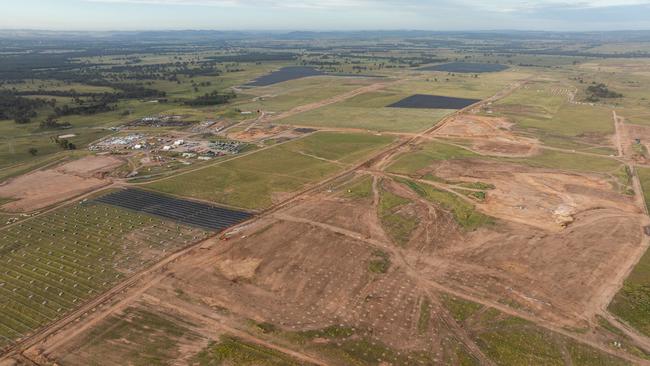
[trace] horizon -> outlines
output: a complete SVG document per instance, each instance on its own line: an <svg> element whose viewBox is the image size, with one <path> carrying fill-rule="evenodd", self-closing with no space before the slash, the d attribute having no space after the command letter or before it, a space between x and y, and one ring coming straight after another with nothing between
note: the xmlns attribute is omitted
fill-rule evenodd
<svg viewBox="0 0 650 366"><path fill-rule="evenodd" d="M499 29L526 31L545 31L578 32L650 29L650 18L644 15L650 13L650 0L590 0L572 4L551 0L538 1L534 3L518 0L481 2L474 0L446 0L433 2L422 0L383 1L373 0L337 0L324 3L316 1L232 0L64 0L55 3L42 0L26 0L21 2L4 6L5 19L0 29L9 30L92 31L164 31L185 30L282 31L345 31L378 30L487 31Z"/></svg>

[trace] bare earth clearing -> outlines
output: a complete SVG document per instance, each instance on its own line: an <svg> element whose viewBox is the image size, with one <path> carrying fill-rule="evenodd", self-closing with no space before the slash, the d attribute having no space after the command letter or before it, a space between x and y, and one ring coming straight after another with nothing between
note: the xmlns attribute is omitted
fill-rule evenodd
<svg viewBox="0 0 650 366"><path fill-rule="evenodd" d="M2 210L12 212L28 212L39 210L110 184L109 180L103 179L106 174L123 163L115 157L105 156L89 156L64 164L60 166L38 171L9 180L0 186L0 197L13 200L1 206Z"/></svg>
<svg viewBox="0 0 650 366"><path fill-rule="evenodd" d="M472 149L477 152L493 156L509 156L513 157L520 156L529 156L535 154L538 150L538 141L528 138L517 136L510 131L513 124L504 118L477 116L479 115L463 114L455 117L449 121L436 131L435 136L454 138L460 138L472 141Z"/></svg>

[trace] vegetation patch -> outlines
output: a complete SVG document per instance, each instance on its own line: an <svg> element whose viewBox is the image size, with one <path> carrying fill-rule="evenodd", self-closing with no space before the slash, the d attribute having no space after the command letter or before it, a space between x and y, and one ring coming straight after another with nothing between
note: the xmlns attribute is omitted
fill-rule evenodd
<svg viewBox="0 0 650 366"><path fill-rule="evenodd" d="M605 157L601 157L577 154L567 152L551 150L544 150L542 154L528 158L498 158L502 160L528 165L532 167L571 170L581 172L593 172L607 174L616 172L623 166L619 161Z"/></svg>
<svg viewBox="0 0 650 366"><path fill-rule="evenodd" d="M637 167L635 168L641 184L646 204L646 206L650 207L650 168Z"/></svg>
<svg viewBox="0 0 650 366"><path fill-rule="evenodd" d="M390 267L391 263L389 254L380 250L376 250L373 252L373 256L368 265L369 271L373 273L382 274L387 273Z"/></svg>
<svg viewBox="0 0 650 366"><path fill-rule="evenodd" d="M420 184L410 180L400 180L405 184L421 196L432 202L438 204L443 208L452 212L457 223L464 229L470 231L485 225L489 225L494 222L492 218L477 211L471 203L465 201L454 194L446 191L440 190L425 184Z"/></svg>
<svg viewBox="0 0 650 366"><path fill-rule="evenodd" d="M609 310L614 314L639 331L644 334L650 336L650 251L647 251L625 281L622 289L616 295L609 306Z"/></svg>
<svg viewBox="0 0 650 366"><path fill-rule="evenodd" d="M598 102L601 98L606 99L618 98L622 98L623 96L621 93L615 92L609 89L608 86L602 83L594 83L586 88L586 92L588 96L586 100L590 102Z"/></svg>
<svg viewBox="0 0 650 366"><path fill-rule="evenodd" d="M360 178L356 179L349 184L343 187L344 193L343 192L344 197L352 199L367 199L373 197L373 189L372 191L373 180L372 176L367 175Z"/></svg>
<svg viewBox="0 0 650 366"><path fill-rule="evenodd" d="M401 155L388 167L387 171L399 174L413 175L417 176L418 172L428 167L437 161L463 159L475 157L478 157L479 155L468 150L454 145L436 142L432 142L418 146L418 150Z"/></svg>
<svg viewBox="0 0 650 366"><path fill-rule="evenodd" d="M412 215L400 210L413 202L397 195L385 190L381 190L380 199L378 210L379 217L383 226L394 241L400 245L405 245L410 239L412 233L417 227L419 223L418 219Z"/></svg>
<svg viewBox="0 0 650 366"><path fill-rule="evenodd" d="M323 354L341 364L362 366L369 365L380 365L384 362L395 365L414 366L424 364L434 364L432 354L414 351L410 352L398 351L378 340L362 336L362 330L339 326L334 326L323 329L289 333L283 334L284 338L302 346L311 351ZM320 342L314 342L317 338Z"/></svg>
<svg viewBox="0 0 650 366"><path fill-rule="evenodd" d="M476 317L469 331L477 346L494 362L498 365L565 365L567 354L574 365L629 365L627 362L585 345L580 344L569 338L546 330L526 320L504 314L495 309L489 309Z"/></svg>
<svg viewBox="0 0 650 366"><path fill-rule="evenodd" d="M442 297L443 303L454 319L460 324L483 308L483 305L465 300L461 299L448 295L443 295Z"/></svg>
<svg viewBox="0 0 650 366"><path fill-rule="evenodd" d="M428 297L424 297L421 302L420 307L420 312L418 320L418 332L423 335L428 330L431 317L431 303Z"/></svg>
<svg viewBox="0 0 650 366"><path fill-rule="evenodd" d="M561 351L556 345L553 337L543 332L533 328L521 327L506 327L502 325L498 325L493 328L476 335L474 339L476 343L488 357L490 357L497 365L556 365L560 366L565 365Z"/></svg>
<svg viewBox="0 0 650 366"><path fill-rule="evenodd" d="M471 189L482 190L492 190L496 188L493 184L486 183L482 182L471 182L469 183L462 183L458 184L458 186Z"/></svg>
<svg viewBox="0 0 650 366"><path fill-rule="evenodd" d="M305 362L298 361L288 355L276 350L255 344L246 342L234 336L222 336L219 341L210 343L207 348L203 350L192 360L192 364L203 366L231 365L252 366L278 366L305 365Z"/></svg>
<svg viewBox="0 0 650 366"><path fill-rule="evenodd" d="M565 346L570 356L572 364L575 366L591 366L595 365L608 366L617 366L630 365L630 363L622 359L600 352L596 351L592 348L573 341L568 341L566 346Z"/></svg>
<svg viewBox="0 0 650 366"><path fill-rule="evenodd" d="M61 358L63 363L92 365L105 364L161 365L167 365L171 361L181 356L179 349L179 342L199 340L199 336L189 329L189 324L182 320L168 315L149 311L145 309L129 308L122 314L112 316L104 320L97 326L92 328L83 338L83 343L78 351L66 354Z"/></svg>

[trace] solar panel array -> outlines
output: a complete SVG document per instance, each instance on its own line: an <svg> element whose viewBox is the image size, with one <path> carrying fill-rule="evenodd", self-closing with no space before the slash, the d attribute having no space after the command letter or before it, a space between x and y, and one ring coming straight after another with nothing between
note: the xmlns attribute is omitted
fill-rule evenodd
<svg viewBox="0 0 650 366"><path fill-rule="evenodd" d="M118 191L99 197L95 201L153 215L209 230L220 231L244 221L248 220L252 215L246 212L233 210L202 203L179 199L147 191L135 189L126 189Z"/></svg>
<svg viewBox="0 0 650 366"><path fill-rule="evenodd" d="M477 99L472 99L451 97L432 95L417 94L408 97L388 106L390 108L409 108L432 109L462 109L480 101Z"/></svg>

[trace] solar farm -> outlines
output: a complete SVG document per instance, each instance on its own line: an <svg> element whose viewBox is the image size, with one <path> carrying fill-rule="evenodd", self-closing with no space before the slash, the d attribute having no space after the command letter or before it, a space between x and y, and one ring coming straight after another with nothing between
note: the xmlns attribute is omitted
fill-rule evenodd
<svg viewBox="0 0 650 366"><path fill-rule="evenodd" d="M131 210L150 214L181 223L209 230L220 231L249 219L253 216L246 212L227 209L211 205L185 200L177 199L167 196L141 190L131 189L122 190L97 198L95 201Z"/></svg>
<svg viewBox="0 0 650 366"><path fill-rule="evenodd" d="M650 364L650 218L647 206L650 196L650 62L638 56L628 60L617 47L611 59L577 38L571 49L556 49L562 41L474 39L475 35L423 35L419 31L394 38L357 32L343 38L303 33L257 38L259 34L214 44L198 34L169 32L164 42L145 34L131 42L106 34L106 50L71 51L61 46L15 42L16 51L0 52L0 101L9 96L22 102L33 122L0 121L6 136L0 147L0 366L175 365L210 366L216 365L269 366L287 365L368 366L479 365L621 366ZM3 82L5 57L24 61L28 78Z"/></svg>
<svg viewBox="0 0 650 366"><path fill-rule="evenodd" d="M206 238L209 232L102 204L86 203L66 207L28 221L0 230L0 292L2 296L0 303L0 335L2 348L20 340L39 328L57 319L141 269L145 268L170 253Z"/></svg>
<svg viewBox="0 0 650 366"><path fill-rule="evenodd" d="M481 100L474 99L450 97L418 94L419 95L413 95L408 97L388 106L390 108L404 108L427 109L443 109L447 110L452 109L462 109L472 105L480 101Z"/></svg>
<svg viewBox="0 0 650 366"><path fill-rule="evenodd" d="M442 72L465 73L481 73L498 72L503 71L508 69L508 66L497 64L476 63L460 62L453 62L451 63L441 64L437 65L425 67L418 69L424 71L438 71Z"/></svg>

